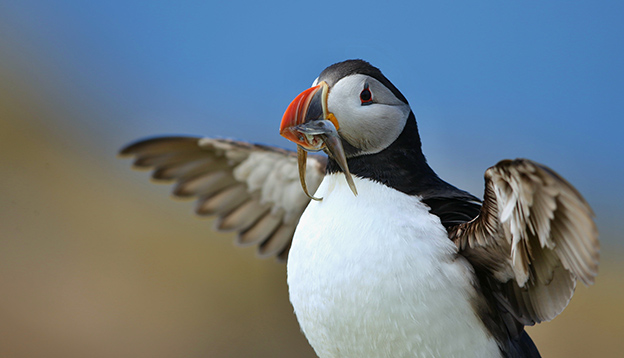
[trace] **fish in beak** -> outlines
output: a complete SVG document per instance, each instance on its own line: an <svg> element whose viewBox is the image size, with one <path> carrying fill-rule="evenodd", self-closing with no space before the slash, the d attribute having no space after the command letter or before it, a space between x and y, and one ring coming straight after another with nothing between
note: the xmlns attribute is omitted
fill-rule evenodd
<svg viewBox="0 0 624 358"><path fill-rule="evenodd" d="M289 105L284 114L280 128L280 135L297 144L298 148L298 158L299 174L302 187L307 196L315 200L319 200L323 198L316 198L309 194L305 181L307 152L325 151L330 157L336 161L344 173L348 184L353 193L357 196L357 191L348 167L346 157L341 139L338 133L339 124L336 118L327 108L327 100L330 86L323 80L321 83L306 90L297 96Z"/></svg>

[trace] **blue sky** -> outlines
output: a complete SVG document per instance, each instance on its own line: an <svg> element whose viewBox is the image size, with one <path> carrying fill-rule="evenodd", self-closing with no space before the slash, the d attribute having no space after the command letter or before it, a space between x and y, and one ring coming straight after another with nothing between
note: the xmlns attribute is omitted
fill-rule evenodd
<svg viewBox="0 0 624 358"><path fill-rule="evenodd" d="M146 136L175 133L233 137L287 147L291 146L277 134L281 115L292 98L309 86L324 67L347 58L364 58L381 69L409 100L418 120L426 157L444 179L481 196L483 170L503 158L526 157L548 164L576 185L596 210L600 226L608 241L621 242L614 233L622 228L624 167L622 139L624 112L624 3L616 1L496 1L468 2L432 1L391 2L369 1L348 2L330 1L303 2L211 1L38 1L0 2L0 62L50 95L52 100L75 110L75 116L46 125L51 132L72 133L75 147L112 163L116 149L129 141Z"/></svg>

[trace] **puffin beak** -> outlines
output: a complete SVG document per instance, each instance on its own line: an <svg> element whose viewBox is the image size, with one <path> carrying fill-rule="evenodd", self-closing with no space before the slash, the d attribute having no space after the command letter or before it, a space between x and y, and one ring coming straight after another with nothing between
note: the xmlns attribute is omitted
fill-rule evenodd
<svg viewBox="0 0 624 358"><path fill-rule="evenodd" d="M321 200L310 195L305 184L305 168L308 150L314 152L323 150L337 162L345 174L346 179L353 193L357 195L356 188L348 168L346 157L341 139L338 133L339 127L337 119L327 108L327 100L330 86L323 80L319 85L309 88L297 96L290 104L284 114L280 128L280 135L298 145L298 157L300 178L304 191L308 197L317 200Z"/></svg>
<svg viewBox="0 0 624 358"><path fill-rule="evenodd" d="M283 117L280 128L280 134L286 138L302 147L308 151L318 151L323 149L323 143L318 136L326 132L332 134L332 126L336 136L339 125L333 114L328 111L327 106L327 100L329 87L324 80L318 85L310 88L301 93L292 101L286 110ZM333 125L328 125L328 121ZM323 128L327 125L327 129Z"/></svg>

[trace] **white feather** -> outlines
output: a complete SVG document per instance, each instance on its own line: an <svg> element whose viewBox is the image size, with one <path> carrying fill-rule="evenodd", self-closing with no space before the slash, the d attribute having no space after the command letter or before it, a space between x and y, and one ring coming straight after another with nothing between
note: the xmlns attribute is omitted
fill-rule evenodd
<svg viewBox="0 0 624 358"><path fill-rule="evenodd" d="M386 148L395 141L402 131L410 113L410 107L395 96L390 90L377 80L369 76L359 74L355 74L340 79L331 89L328 96L328 108L336 117L340 125L338 132L342 138L357 148L363 153L370 154L376 153ZM373 100L373 104L362 106L360 99L360 93L363 89L365 84L368 84Z"/></svg>
<svg viewBox="0 0 624 358"><path fill-rule="evenodd" d="M500 350L474 311L471 301L476 294L472 285L474 276L471 268L463 258L456 255L456 247L449 239L437 216L432 215L418 197L409 196L370 180L355 178L359 193L357 197L352 194L342 174L333 174L325 178L315 195L324 199L320 202L312 201L299 221L288 260L288 279L290 298L303 331L320 358L333 357L500 357Z"/></svg>

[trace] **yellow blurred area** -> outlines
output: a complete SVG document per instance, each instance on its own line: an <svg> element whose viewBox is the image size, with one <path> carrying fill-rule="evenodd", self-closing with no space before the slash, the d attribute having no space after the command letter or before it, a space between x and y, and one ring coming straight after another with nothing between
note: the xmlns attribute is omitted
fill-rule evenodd
<svg viewBox="0 0 624 358"><path fill-rule="evenodd" d="M238 249L231 243L233 235L213 233L209 222L192 217L190 204L167 199L168 187L147 184L147 173L131 172L129 161L116 159L114 151L95 158L67 143L78 141L88 143L88 139L75 137L73 132L64 136L46 130L64 113L42 102L31 90L0 84L0 279L0 357L314 357L313 352L300 332L287 297L284 265L254 258L253 249ZM601 272L594 287L580 287L567 310L552 322L528 329L544 357L620 357L624 349L624 289L623 266L617 251L605 246Z"/></svg>

